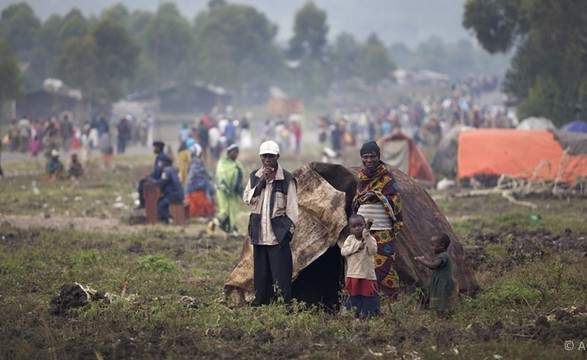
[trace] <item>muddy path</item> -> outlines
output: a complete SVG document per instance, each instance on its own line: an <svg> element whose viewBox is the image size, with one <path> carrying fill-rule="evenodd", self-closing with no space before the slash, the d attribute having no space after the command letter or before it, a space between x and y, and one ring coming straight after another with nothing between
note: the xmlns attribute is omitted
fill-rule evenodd
<svg viewBox="0 0 587 360"><path fill-rule="evenodd" d="M51 216L46 215L42 216L22 215L14 215L0 214L0 224L8 224L14 227L21 228L47 228L60 230L65 229L69 229L84 232L97 232L127 234L133 234L155 229L168 231L185 232L186 228L181 226L151 225L136 224L132 225L125 223L124 220L112 218L79 217Z"/></svg>

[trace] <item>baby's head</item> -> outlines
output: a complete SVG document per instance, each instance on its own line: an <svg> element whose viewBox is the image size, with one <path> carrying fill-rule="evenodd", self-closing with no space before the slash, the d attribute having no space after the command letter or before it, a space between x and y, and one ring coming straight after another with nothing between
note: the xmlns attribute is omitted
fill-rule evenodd
<svg viewBox="0 0 587 360"><path fill-rule="evenodd" d="M365 220L363 216L359 214L354 214L349 217L349 218L348 222L350 231L350 233L360 239L362 236L363 229L365 228L366 224Z"/></svg>
<svg viewBox="0 0 587 360"><path fill-rule="evenodd" d="M436 254L447 251L451 241L448 235L444 233L439 233L441 234L436 235L431 238L431 242L433 249Z"/></svg>

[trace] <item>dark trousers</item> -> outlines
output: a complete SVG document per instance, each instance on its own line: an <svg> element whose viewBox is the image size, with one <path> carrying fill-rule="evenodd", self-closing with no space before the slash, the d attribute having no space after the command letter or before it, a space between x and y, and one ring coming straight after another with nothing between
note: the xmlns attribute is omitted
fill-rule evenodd
<svg viewBox="0 0 587 360"><path fill-rule="evenodd" d="M144 190L144 186L147 182L148 181L147 178L141 178L137 184L137 190L139 197L140 208L145 206Z"/></svg>
<svg viewBox="0 0 587 360"><path fill-rule="evenodd" d="M255 245L253 250L255 299L253 305L257 306L262 305L267 305L277 297L282 296L285 303L290 303L292 296L292 255L289 241L286 238L281 244L272 246L260 245Z"/></svg>
<svg viewBox="0 0 587 360"><path fill-rule="evenodd" d="M178 204L183 202L183 197L177 194L173 193L170 195L165 195L160 198L157 205L157 208L159 219L164 222L169 222L169 204Z"/></svg>

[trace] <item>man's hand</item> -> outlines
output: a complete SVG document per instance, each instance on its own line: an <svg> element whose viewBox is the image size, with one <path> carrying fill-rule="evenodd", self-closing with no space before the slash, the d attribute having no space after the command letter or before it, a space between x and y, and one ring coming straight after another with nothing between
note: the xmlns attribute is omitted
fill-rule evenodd
<svg viewBox="0 0 587 360"><path fill-rule="evenodd" d="M263 173L261 179L261 180L265 180L263 181L268 182L274 179L276 171L274 170L277 170L271 167L264 167L263 169Z"/></svg>

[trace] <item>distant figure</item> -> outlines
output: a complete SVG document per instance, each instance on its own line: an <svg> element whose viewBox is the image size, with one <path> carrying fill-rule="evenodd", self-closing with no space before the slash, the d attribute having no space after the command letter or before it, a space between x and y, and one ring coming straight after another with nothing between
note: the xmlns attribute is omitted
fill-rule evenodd
<svg viewBox="0 0 587 360"><path fill-rule="evenodd" d="M209 145L209 133L208 135L209 128L207 124L207 121L209 122L209 118L205 117L200 120L200 121L197 128L198 140L199 144L202 148L202 154L201 156L205 159L207 156ZM207 118L208 120L206 121Z"/></svg>
<svg viewBox="0 0 587 360"><path fill-rule="evenodd" d="M379 310L380 306L379 301L378 288L375 271L374 260L374 256L377 252L377 242L370 234L371 221L366 222L363 216L358 214L352 214L348 222L350 234L346 239L340 251L341 255L346 257L346 269L345 291L348 296L345 306L349 310L354 309L355 313L355 322L360 322L369 316L379 314Z"/></svg>
<svg viewBox="0 0 587 360"><path fill-rule="evenodd" d="M31 135L30 122L26 116L23 116L18 122L17 129L18 127L18 138L19 150L23 153L27 151L29 144L30 137Z"/></svg>
<svg viewBox="0 0 587 360"><path fill-rule="evenodd" d="M8 145L8 151L9 151L13 152L18 150L19 148L19 130L17 124L17 122L14 118L11 122L5 135L6 139L3 139L6 144L7 141Z"/></svg>
<svg viewBox="0 0 587 360"><path fill-rule="evenodd" d="M64 164L60 161L59 156L59 152L56 148L51 151L51 158L47 165L47 173L50 178L55 179L62 179L65 177Z"/></svg>
<svg viewBox="0 0 587 360"><path fill-rule="evenodd" d="M125 153L128 141L131 139L132 130L132 126L130 120L130 115L125 115L127 116L122 117L119 122L117 126L118 135L117 140L117 154L121 154Z"/></svg>
<svg viewBox="0 0 587 360"><path fill-rule="evenodd" d="M147 124L147 143L152 143L153 141L154 134L155 118L150 114L148 114L146 122Z"/></svg>
<svg viewBox="0 0 587 360"><path fill-rule="evenodd" d="M31 140L29 145L29 149L31 153L35 158L41 150L42 149L42 145L38 135L34 135L34 136Z"/></svg>
<svg viewBox="0 0 587 360"><path fill-rule="evenodd" d="M300 153L302 132L301 126L298 120L294 120L291 125L291 129L293 133L295 142L295 153L298 154Z"/></svg>
<svg viewBox="0 0 587 360"><path fill-rule="evenodd" d="M74 133L73 128L73 124L71 120L67 114L64 114L59 126L63 149L66 152L71 150L73 137Z"/></svg>
<svg viewBox="0 0 587 360"><path fill-rule="evenodd" d="M169 205L174 204L179 204L183 203L184 197L184 193L183 188L179 180L176 169L172 168L172 160L168 157L166 157L161 160L163 166L163 170L160 178L156 180L151 180L155 183L161 186L161 192L162 194L158 201L157 209L160 220L165 223L169 223Z"/></svg>
<svg viewBox="0 0 587 360"><path fill-rule="evenodd" d="M68 172L70 178L77 178L75 179L82 177L84 173L84 171L83 167L78 158L77 153L72 153L70 157L70 164Z"/></svg>
<svg viewBox="0 0 587 360"><path fill-rule="evenodd" d="M191 153L190 148L195 144L194 140L188 137L186 140L182 141L177 153L177 159L178 175L181 183L185 188L188 171L189 166L191 159Z"/></svg>
<svg viewBox="0 0 587 360"><path fill-rule="evenodd" d="M0 142L0 178L4 178L4 174L3 170L1 166L1 156L2 152L3 142Z"/></svg>
<svg viewBox="0 0 587 360"><path fill-rule="evenodd" d="M217 213L215 218L208 224L208 233L213 234L217 225L225 232L231 235L238 235L236 220L239 204L241 200L244 188L243 187L244 170L242 165L237 159L239 152L239 148L237 144L232 144L227 147L226 155L219 160L217 165L216 174L217 183L216 188Z"/></svg>
<svg viewBox="0 0 587 360"><path fill-rule="evenodd" d="M226 124L224 127L224 131L223 133L225 144L228 145L236 143L236 139L237 135L236 133L237 129L234 124L232 120L227 120Z"/></svg>
<svg viewBox="0 0 587 360"><path fill-rule="evenodd" d="M112 143L112 139L110 133L107 128L99 137L99 144L98 148L102 156L103 164L104 169L112 169L112 165L114 150Z"/></svg>
<svg viewBox="0 0 587 360"><path fill-rule="evenodd" d="M109 130L109 124L104 115L100 115L100 116L95 126L98 132L98 136L101 136L104 132L108 132Z"/></svg>
<svg viewBox="0 0 587 360"><path fill-rule="evenodd" d="M208 141L209 147L213 156L215 160L219 159L221 150L222 150L221 137L221 133L219 127L214 124L209 128L208 133Z"/></svg>
<svg viewBox="0 0 587 360"><path fill-rule="evenodd" d="M180 143L185 142L190 136L191 138L191 130L188 125L189 124L183 123L181 128L179 132L179 139Z"/></svg>
<svg viewBox="0 0 587 360"><path fill-rule="evenodd" d="M153 152L156 156L154 161L153 170L148 174L142 177L137 184L137 190L139 197L139 205L134 209L143 209L145 206L144 192L143 191L145 183L150 180L152 181L160 179L164 167L163 160L169 157L164 153L165 142L160 141L156 141L152 143L153 147Z"/></svg>
<svg viewBox="0 0 587 360"><path fill-rule="evenodd" d="M240 129L240 147L244 149L248 149L252 147L252 140L250 128L250 124L248 118L245 116L243 116L239 123Z"/></svg>
<svg viewBox="0 0 587 360"><path fill-rule="evenodd" d="M456 301L458 290L452 274L452 259L448 252L448 248L450 244L450 239L448 235L443 233L433 236L430 240L435 256L432 260L428 259L424 256L418 256L413 259L418 261L433 271L432 279L429 288L429 308L436 311L439 319L445 319L449 310L451 310Z"/></svg>
<svg viewBox="0 0 587 360"><path fill-rule="evenodd" d="M192 146L191 159L187 176L186 184L184 189L185 197L190 203L190 217L206 217L210 218L214 216L215 212L214 199L214 186L201 156L203 152L201 146L196 143Z"/></svg>
<svg viewBox="0 0 587 360"><path fill-rule="evenodd" d="M81 162L86 165L91 156L93 148L97 146L98 141L97 140L97 131L95 128L91 128L91 124L86 124L83 128L80 141L81 141Z"/></svg>

